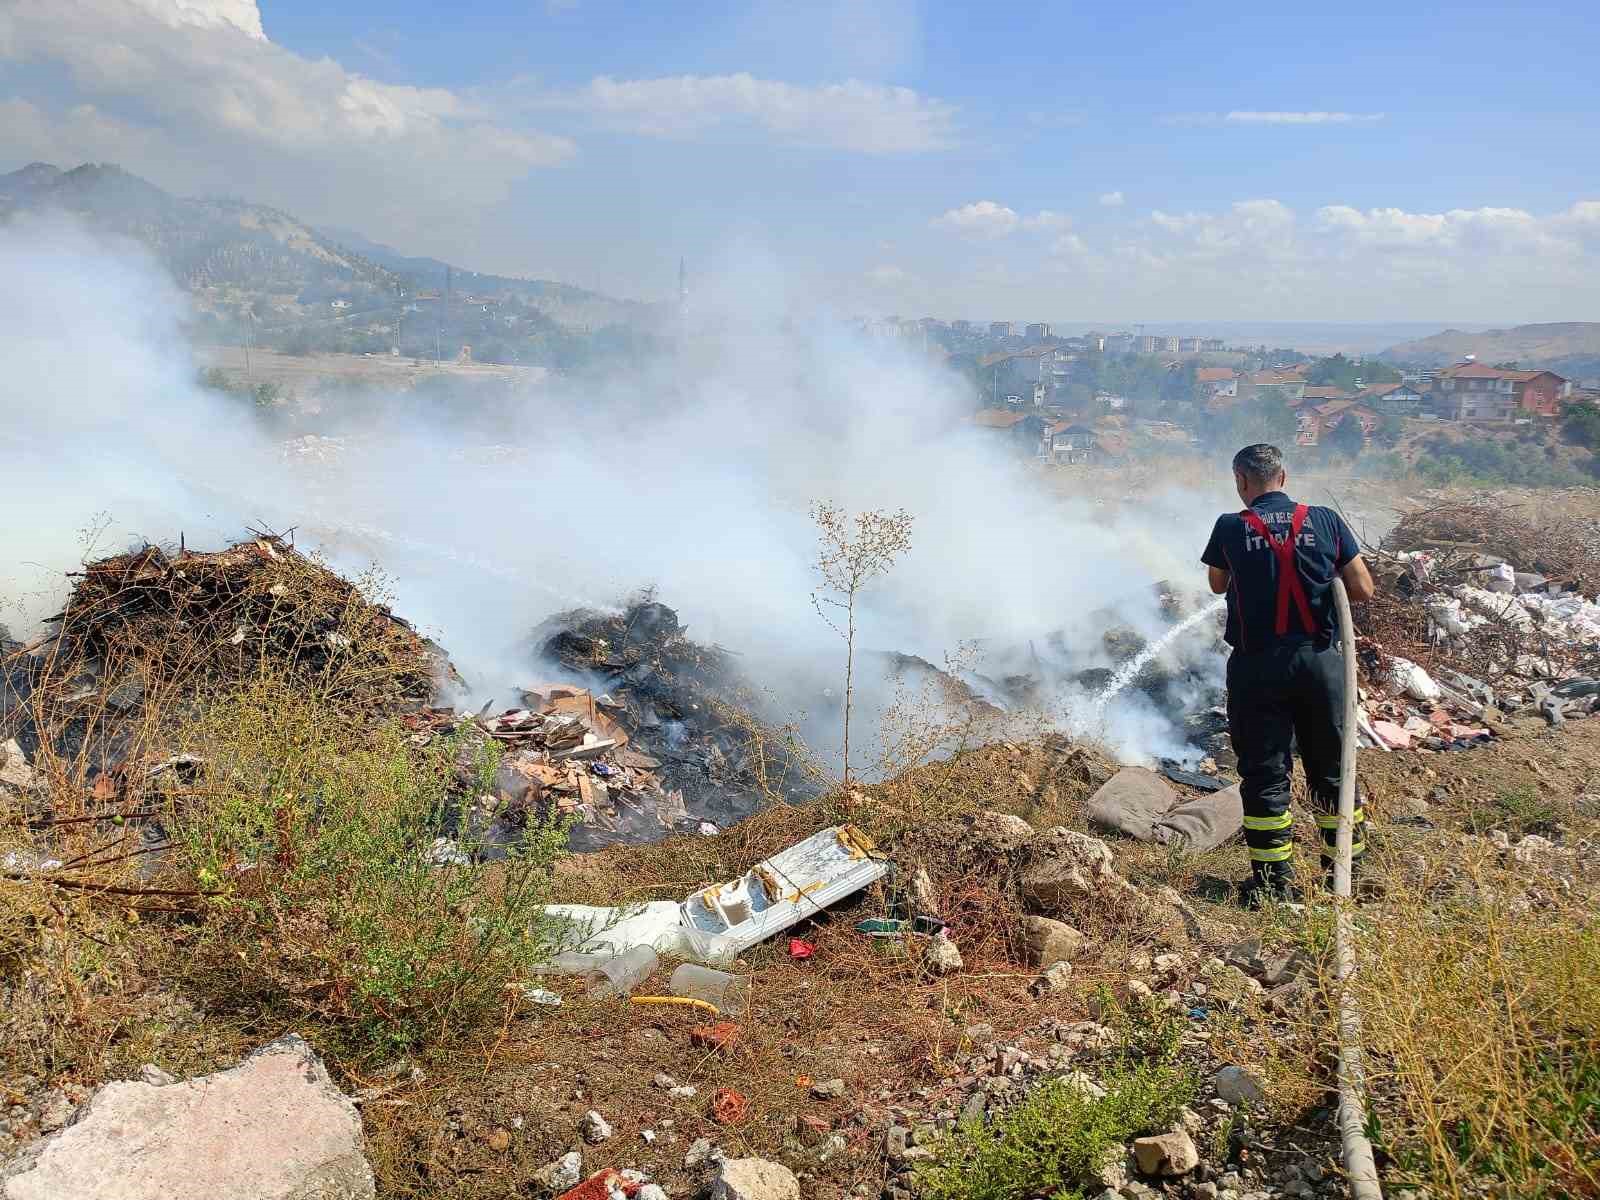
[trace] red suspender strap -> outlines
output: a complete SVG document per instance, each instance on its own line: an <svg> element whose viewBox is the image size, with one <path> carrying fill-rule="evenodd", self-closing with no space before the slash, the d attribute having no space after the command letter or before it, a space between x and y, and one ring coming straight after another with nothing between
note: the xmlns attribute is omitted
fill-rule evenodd
<svg viewBox="0 0 1600 1200"><path fill-rule="evenodd" d="M1262 537L1275 554L1278 562L1278 583L1275 631L1278 636L1288 634L1289 604L1292 596L1305 632L1315 634L1317 629L1299 573L1296 558L1296 545L1308 515L1308 507L1302 504L1295 507L1289 533L1281 540L1276 539L1260 516L1249 507L1240 514L1249 528Z"/></svg>

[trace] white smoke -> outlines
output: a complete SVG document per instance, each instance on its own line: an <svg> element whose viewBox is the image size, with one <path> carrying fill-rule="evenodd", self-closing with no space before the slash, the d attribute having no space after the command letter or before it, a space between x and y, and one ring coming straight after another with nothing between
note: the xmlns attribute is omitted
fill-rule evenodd
<svg viewBox="0 0 1600 1200"><path fill-rule="evenodd" d="M0 348L5 366L0 446L14 466L0 589L21 629L59 605L62 575L85 551L76 532L109 515L95 552L115 551L140 538L216 546L254 522L287 529L349 571L376 559L394 582L397 609L442 640L481 693L535 681L526 638L547 615L580 604L607 606L646 586L678 611L693 637L735 650L750 680L773 693L779 716L817 710L842 680L843 645L814 612L815 501L912 512L914 548L863 600L859 646L940 661L961 642L976 638L996 656L975 670L999 675L1020 653L1074 709L1060 720L1098 733L1130 758L1176 753L1183 745L1171 722L1132 691L1098 713L1072 672L1114 665L1098 638L1113 618L1153 637L1169 627L1150 586L1156 579L1193 580L1213 509L1197 496L1158 487L1112 511L1021 465L998 437L962 424L971 401L958 377L930 361L859 340L828 320L784 330L770 261L749 277L731 269L707 291L727 299L716 314L705 313L680 354L657 363L618 362L605 380L535 386L496 405L494 422L447 417L397 397L335 427L345 449L331 465L289 465L243 404L200 388L180 332L183 298L133 246L108 244L58 224L0 230ZM1204 633L1171 652L1193 678L1215 682L1220 666Z"/></svg>

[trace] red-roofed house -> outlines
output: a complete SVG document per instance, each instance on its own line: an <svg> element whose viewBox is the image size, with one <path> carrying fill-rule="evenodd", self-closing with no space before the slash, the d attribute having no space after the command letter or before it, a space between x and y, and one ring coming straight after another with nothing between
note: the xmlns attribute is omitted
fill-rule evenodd
<svg viewBox="0 0 1600 1200"><path fill-rule="evenodd" d="M1514 390L1518 395L1518 407L1522 413L1552 418L1560 415L1562 404L1571 394L1571 382L1549 370L1514 372Z"/></svg>
<svg viewBox="0 0 1600 1200"><path fill-rule="evenodd" d="M1094 430L1084 425L1065 420L1048 425L1045 431L1045 443L1041 448L1044 457L1056 464L1086 463L1090 460L1096 445L1096 434Z"/></svg>
<svg viewBox="0 0 1600 1200"><path fill-rule="evenodd" d="M1340 399L1317 404L1303 404L1297 412L1298 427L1296 441L1300 446L1315 446L1326 433L1339 425L1345 419L1359 420L1364 438L1370 438L1381 418L1377 411L1352 399Z"/></svg>
<svg viewBox="0 0 1600 1200"><path fill-rule="evenodd" d="M1202 367L1195 370L1196 401L1214 410L1238 398L1239 381L1237 372L1227 367Z"/></svg>
<svg viewBox="0 0 1600 1200"><path fill-rule="evenodd" d="M1494 422L1534 416L1554 417L1559 414L1561 402L1570 392L1570 382L1550 371L1514 371L1468 362L1440 371L1435 382L1434 404L1440 415L1452 420Z"/></svg>
<svg viewBox="0 0 1600 1200"><path fill-rule="evenodd" d="M1381 412L1406 417L1414 417L1422 411L1427 397L1425 393L1407 383L1385 383L1364 389L1356 398Z"/></svg>
<svg viewBox="0 0 1600 1200"><path fill-rule="evenodd" d="M1249 383L1256 388L1269 387L1277 389L1284 397L1292 402L1296 402L1302 397L1305 386L1304 378L1291 372L1267 370L1254 373L1249 377Z"/></svg>

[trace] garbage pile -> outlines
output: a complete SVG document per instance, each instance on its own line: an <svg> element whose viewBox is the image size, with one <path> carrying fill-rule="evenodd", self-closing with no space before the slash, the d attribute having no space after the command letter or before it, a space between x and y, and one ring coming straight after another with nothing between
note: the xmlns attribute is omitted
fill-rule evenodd
<svg viewBox="0 0 1600 1200"><path fill-rule="evenodd" d="M1583 522L1564 520L1535 524L1506 509L1477 505L1455 505L1406 516L1369 558L1379 585L1376 598L1356 613L1366 697L1361 723L1367 744L1384 748L1464 749L1493 740L1495 724L1506 714L1537 713L1553 724L1600 708L1600 605L1589 598L1600 584L1600 532Z"/></svg>
<svg viewBox="0 0 1600 1200"><path fill-rule="evenodd" d="M653 797L652 782L662 788L668 824L680 823L679 808L695 821L728 824L750 814L763 797L797 803L819 794L818 775L802 760L790 738L749 715L750 697L729 651L691 640L674 610L645 594L616 614L579 609L550 618L533 636L536 659L560 668L568 677L592 681L593 716L575 711L584 702L569 695L554 716L541 707L540 728L553 727L552 720L579 718L595 740L579 751L599 756L600 765L651 774L644 791ZM625 748L634 757L605 758L606 753ZM545 706L558 703L557 697L534 693Z"/></svg>
<svg viewBox="0 0 1600 1200"><path fill-rule="evenodd" d="M185 550L170 554L156 546L90 563L72 592L65 610L54 619L54 633L36 649L70 661L139 666L141 673L168 682L232 681L249 675L266 662L299 679L340 677L339 694L352 701L390 711L424 703L432 696L439 673L448 669L443 652L383 605L370 602L356 586L275 535L263 534L211 554Z"/></svg>
<svg viewBox="0 0 1600 1200"><path fill-rule="evenodd" d="M47 633L26 646L10 645L4 655L0 724L30 752L44 740L61 756L76 760L86 749L98 770L119 766L142 719L157 719L174 704L186 704L209 689L267 676L295 687L315 687L334 704L365 715L386 716L417 709L431 700L439 683L454 676L444 651L357 587L277 535L261 533L214 553L150 546L91 562L77 577L63 611L47 621Z"/></svg>
<svg viewBox="0 0 1600 1200"><path fill-rule="evenodd" d="M626 710L609 696L594 697L587 689L549 684L522 692L525 707L475 719L478 726L504 748L495 784L503 813L569 818L576 822L572 840L575 849L591 849L617 842L655 841L674 832L688 832L707 824L689 817L682 790L663 785L660 775L663 761L630 747L630 736L617 720ZM715 833L714 825L700 830Z"/></svg>

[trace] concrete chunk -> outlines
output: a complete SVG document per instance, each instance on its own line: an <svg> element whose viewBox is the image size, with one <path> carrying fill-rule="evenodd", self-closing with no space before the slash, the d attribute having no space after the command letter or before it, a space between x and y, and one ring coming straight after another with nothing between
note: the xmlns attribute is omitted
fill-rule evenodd
<svg viewBox="0 0 1600 1200"><path fill-rule="evenodd" d="M0 1175L2 1200L254 1200L372 1200L375 1180L363 1153L361 1121L353 1104L337 1089L310 1045L292 1034L268 1044L231 1069L175 1083L119 1082L101 1088L66 1129L31 1146Z"/></svg>

